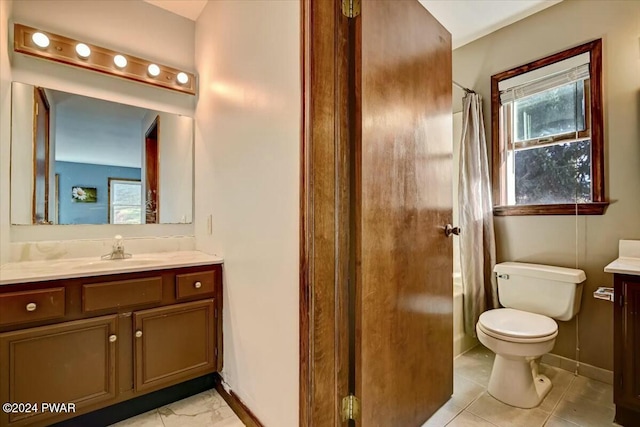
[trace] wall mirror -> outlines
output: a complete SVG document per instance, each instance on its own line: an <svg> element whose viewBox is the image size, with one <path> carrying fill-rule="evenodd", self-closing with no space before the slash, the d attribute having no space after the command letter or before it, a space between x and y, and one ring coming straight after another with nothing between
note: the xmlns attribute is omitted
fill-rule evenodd
<svg viewBox="0 0 640 427"><path fill-rule="evenodd" d="M193 118L113 102L21 83L12 82L11 224L164 224L192 222L193 193Z"/></svg>

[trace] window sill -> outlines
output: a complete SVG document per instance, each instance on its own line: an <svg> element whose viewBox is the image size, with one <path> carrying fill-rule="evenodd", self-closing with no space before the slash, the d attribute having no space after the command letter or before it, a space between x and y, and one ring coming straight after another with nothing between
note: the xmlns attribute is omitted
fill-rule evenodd
<svg viewBox="0 0 640 427"><path fill-rule="evenodd" d="M493 212L494 216L512 216L535 215L575 215L577 210L577 215L603 215L610 202L591 202L593 203L570 204L536 205L506 206L493 206Z"/></svg>

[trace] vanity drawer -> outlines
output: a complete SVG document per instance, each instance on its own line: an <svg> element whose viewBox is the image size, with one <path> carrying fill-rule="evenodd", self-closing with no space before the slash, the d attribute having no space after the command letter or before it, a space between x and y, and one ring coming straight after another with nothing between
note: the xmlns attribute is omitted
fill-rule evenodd
<svg viewBox="0 0 640 427"><path fill-rule="evenodd" d="M5 325L37 321L62 317L65 315L65 290L63 287L0 294L0 325Z"/></svg>
<svg viewBox="0 0 640 427"><path fill-rule="evenodd" d="M148 304L156 303L160 303L162 299L162 280L161 276L143 278L127 280L86 284L82 285L83 305L83 312L88 312Z"/></svg>
<svg viewBox="0 0 640 427"><path fill-rule="evenodd" d="M209 294L213 293L215 288L215 275L214 271L205 271L203 272L180 274L176 274L176 298L178 300L200 295Z"/></svg>

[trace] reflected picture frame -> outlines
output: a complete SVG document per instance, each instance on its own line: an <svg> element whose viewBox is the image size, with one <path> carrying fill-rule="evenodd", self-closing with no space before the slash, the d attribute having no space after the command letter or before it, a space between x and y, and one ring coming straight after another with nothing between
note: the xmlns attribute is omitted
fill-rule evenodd
<svg viewBox="0 0 640 427"><path fill-rule="evenodd" d="M72 201L75 203L97 203L97 189L98 188L94 187L72 186L71 193Z"/></svg>

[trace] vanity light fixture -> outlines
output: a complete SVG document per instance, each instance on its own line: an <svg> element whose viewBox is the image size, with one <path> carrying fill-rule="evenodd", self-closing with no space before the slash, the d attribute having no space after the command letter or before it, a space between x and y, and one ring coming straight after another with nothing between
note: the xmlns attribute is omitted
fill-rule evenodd
<svg viewBox="0 0 640 427"><path fill-rule="evenodd" d="M89 46L83 43L78 43L75 48L76 52L81 58L85 58L85 59L89 57L91 53L91 50Z"/></svg>
<svg viewBox="0 0 640 427"><path fill-rule="evenodd" d="M109 49L94 45L89 45L80 41L20 24L14 23L14 51L19 53L98 72L192 95L196 94L196 79L194 74L156 63L130 55L126 55Z"/></svg>
<svg viewBox="0 0 640 427"><path fill-rule="evenodd" d="M121 68L121 69L126 67L128 62L126 58L122 55L118 54L119 55L115 55L113 61L116 67Z"/></svg>
<svg viewBox="0 0 640 427"><path fill-rule="evenodd" d="M177 78L176 76L178 83L179 83L183 85L189 82L189 78L187 74L183 72L179 72L181 73L178 73Z"/></svg>
<svg viewBox="0 0 640 427"><path fill-rule="evenodd" d="M160 69L158 65L154 64L150 64L148 67L148 74L153 77L156 77L160 75Z"/></svg>
<svg viewBox="0 0 640 427"><path fill-rule="evenodd" d="M50 43L49 37L43 33L39 32L34 32L36 33L33 33L31 38L32 38L33 43L40 48L44 48L43 49L48 47Z"/></svg>

